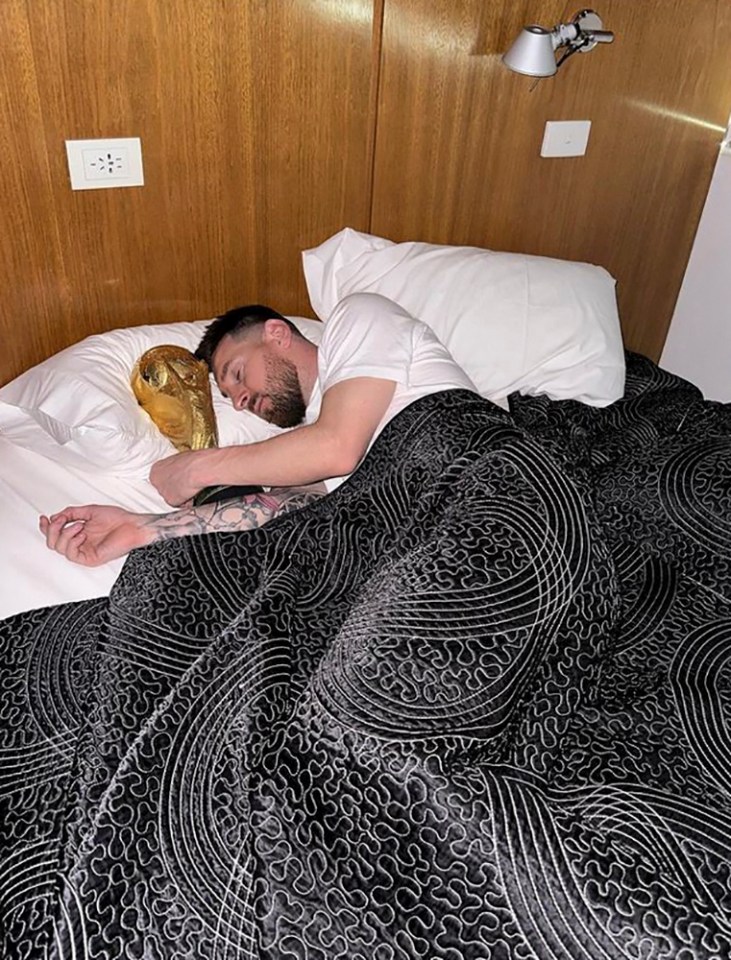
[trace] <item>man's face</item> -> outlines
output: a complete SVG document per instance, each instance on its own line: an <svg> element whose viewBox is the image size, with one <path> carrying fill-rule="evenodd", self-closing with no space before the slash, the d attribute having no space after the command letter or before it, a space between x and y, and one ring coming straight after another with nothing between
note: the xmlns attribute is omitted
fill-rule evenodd
<svg viewBox="0 0 731 960"><path fill-rule="evenodd" d="M291 427L301 423L304 418L306 407L295 365L262 338L263 328L258 328L239 338L225 335L214 352L212 360L213 372L221 393L230 399L236 410L246 409L263 419L281 427Z"/></svg>

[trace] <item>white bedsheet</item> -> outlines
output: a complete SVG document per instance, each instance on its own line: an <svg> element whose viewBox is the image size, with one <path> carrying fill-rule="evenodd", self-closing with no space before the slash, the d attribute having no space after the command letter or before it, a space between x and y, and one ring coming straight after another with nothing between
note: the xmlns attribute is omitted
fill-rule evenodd
<svg viewBox="0 0 731 960"><path fill-rule="evenodd" d="M163 512L170 509L148 482L127 479L123 481L108 475L86 474L81 470L63 466L29 450L17 446L0 435L0 534L3 538L0 553L0 619L28 609L107 595L123 564L123 559L95 568L86 568L71 563L59 555L47 549L38 529L38 515L52 513L70 504L111 503L134 511Z"/></svg>

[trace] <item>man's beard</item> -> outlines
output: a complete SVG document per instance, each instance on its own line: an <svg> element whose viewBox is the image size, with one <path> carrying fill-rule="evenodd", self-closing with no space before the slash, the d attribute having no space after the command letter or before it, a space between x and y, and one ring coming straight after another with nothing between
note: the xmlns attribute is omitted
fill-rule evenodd
<svg viewBox="0 0 731 960"><path fill-rule="evenodd" d="M265 359L266 373L266 392L269 403L266 410L262 409L261 414L262 418L282 428L294 427L301 423L305 417L306 407L295 365L290 360L283 358L275 359L267 355Z"/></svg>

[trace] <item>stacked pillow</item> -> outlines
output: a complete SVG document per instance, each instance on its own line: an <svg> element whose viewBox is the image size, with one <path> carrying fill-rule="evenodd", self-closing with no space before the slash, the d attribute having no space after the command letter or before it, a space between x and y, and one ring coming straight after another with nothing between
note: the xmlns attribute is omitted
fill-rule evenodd
<svg viewBox="0 0 731 960"><path fill-rule="evenodd" d="M432 328L485 397L498 400L512 393L545 394L554 399L573 399L604 407L623 395L625 360L613 278L600 266L520 254L495 252L475 247L443 246L414 242L397 243L347 228L303 255L303 266L310 300L316 315L325 321L338 301L351 293L368 292L384 295Z"/></svg>
<svg viewBox="0 0 731 960"><path fill-rule="evenodd" d="M131 327L92 336L64 350L24 373L0 390L0 435L58 462L116 476L147 479L152 463L177 452L138 404L130 387L130 375L136 360L150 347L172 343L194 352L210 320L203 321ZM235 411L212 381L212 392L221 446L263 440L281 431L247 411ZM290 317L304 335L318 343L322 326L318 321Z"/></svg>

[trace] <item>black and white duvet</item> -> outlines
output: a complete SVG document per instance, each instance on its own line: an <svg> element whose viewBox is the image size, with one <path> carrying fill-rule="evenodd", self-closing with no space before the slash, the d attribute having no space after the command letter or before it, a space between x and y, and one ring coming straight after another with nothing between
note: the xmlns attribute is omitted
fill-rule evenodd
<svg viewBox="0 0 731 960"><path fill-rule="evenodd" d="M110 598L34 612L1 623L2 715L0 730L0 907L6 958L62 958L390 960L397 958L588 960L731 957L731 673L731 412L641 358L629 356L628 398L604 410L527 398L514 400L512 417L469 393L453 392L424 399L393 420L353 478L333 495L255 532L164 543L132 554Z"/></svg>

